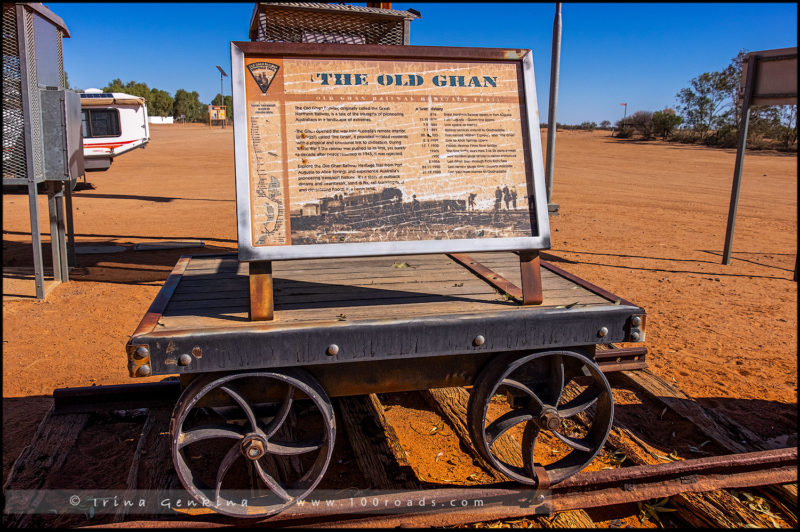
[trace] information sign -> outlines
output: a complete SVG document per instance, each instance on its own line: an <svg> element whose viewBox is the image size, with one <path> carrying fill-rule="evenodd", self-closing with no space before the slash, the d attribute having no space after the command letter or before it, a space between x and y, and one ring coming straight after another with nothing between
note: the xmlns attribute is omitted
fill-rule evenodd
<svg viewBox="0 0 800 532"><path fill-rule="evenodd" d="M254 43L232 43L232 56L237 198L240 261L420 253L542 249L549 246L549 229L545 197L541 147L531 51L525 50L393 46Z"/></svg>

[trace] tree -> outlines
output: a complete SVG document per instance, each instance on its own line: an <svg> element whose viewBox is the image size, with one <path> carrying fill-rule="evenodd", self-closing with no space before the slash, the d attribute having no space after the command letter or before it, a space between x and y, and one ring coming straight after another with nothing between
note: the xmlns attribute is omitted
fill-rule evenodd
<svg viewBox="0 0 800 532"><path fill-rule="evenodd" d="M202 122L208 120L207 106L199 101L199 94L195 91L189 92L183 89L178 89L175 94L173 106L173 116L178 119L183 114L186 120L192 122Z"/></svg>
<svg viewBox="0 0 800 532"><path fill-rule="evenodd" d="M779 114L781 122L777 129L777 137L782 143L784 148L788 149L797 142L798 137L797 120L797 105L789 105L785 106L781 106L780 109Z"/></svg>
<svg viewBox="0 0 800 532"><path fill-rule="evenodd" d="M611 122L607 120L603 120L600 124L600 128L604 129L608 129L611 125Z"/></svg>
<svg viewBox="0 0 800 532"><path fill-rule="evenodd" d="M134 81L131 81L124 83L119 78L112 80L113 81L102 90L105 92L116 92L125 93L144 98L148 102L151 96L150 89L147 84Z"/></svg>
<svg viewBox="0 0 800 532"><path fill-rule="evenodd" d="M691 80L691 87L682 89L677 95L680 110L684 118L683 123L699 134L699 141L705 144L723 147L733 147L736 143L737 133L741 119L741 80L744 60L747 50L742 49L726 68L719 72L707 72ZM750 110L750 120L748 130L748 142L754 142L758 139L768 139L780 141L784 149L790 149L797 141L797 129L796 106L753 106ZM654 117L657 123L661 117Z"/></svg>
<svg viewBox="0 0 800 532"><path fill-rule="evenodd" d="M722 72L706 72L690 81L691 87L681 89L677 96L680 103L679 107L687 124L700 134L700 141L704 140L709 131L725 124L726 113L733 103L730 99L731 92L734 88L735 81L731 79L731 74Z"/></svg>
<svg viewBox="0 0 800 532"><path fill-rule="evenodd" d="M171 116L173 112L174 99L168 92L153 88L150 93L150 98L148 104L148 113L152 116L163 116L161 117Z"/></svg>
<svg viewBox="0 0 800 532"><path fill-rule="evenodd" d="M653 113L648 111L638 111L630 115L626 120L626 124L639 132L645 140L653 137L654 128Z"/></svg>
<svg viewBox="0 0 800 532"><path fill-rule="evenodd" d="M747 53L746 49L741 49L736 57L732 58L730 63L722 72L723 76L727 78L727 94L731 103L726 122L738 128L741 115L741 106L742 88L740 83L743 67L744 58Z"/></svg>
<svg viewBox="0 0 800 532"><path fill-rule="evenodd" d="M631 138L634 130L631 126L630 118L618 120L615 124L616 130L616 138Z"/></svg>
<svg viewBox="0 0 800 532"><path fill-rule="evenodd" d="M748 129L748 139L766 138L778 141L785 150L789 148L797 141L797 105L783 105L781 106L752 106L750 112L750 123Z"/></svg>
<svg viewBox="0 0 800 532"><path fill-rule="evenodd" d="M587 121L580 124L580 128L585 130L592 131L596 129L597 125L595 122L591 122Z"/></svg>
<svg viewBox="0 0 800 532"><path fill-rule="evenodd" d="M653 113L652 117L654 132L665 139L669 137L675 129L678 126L682 123L683 119L677 115L674 109L666 108L664 110Z"/></svg>

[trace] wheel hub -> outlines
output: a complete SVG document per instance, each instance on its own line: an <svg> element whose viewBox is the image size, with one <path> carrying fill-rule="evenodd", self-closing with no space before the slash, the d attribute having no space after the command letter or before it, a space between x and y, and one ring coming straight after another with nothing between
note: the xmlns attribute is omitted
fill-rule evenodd
<svg viewBox="0 0 800 532"><path fill-rule="evenodd" d="M265 455L266 451L266 439L262 436L258 434L249 434L242 440L241 449L242 454L248 459L254 461L259 459Z"/></svg>
<svg viewBox="0 0 800 532"><path fill-rule="evenodd" d="M541 428L545 428L549 430L554 431L558 429L561 425L562 420L555 409L546 407L540 416L538 421Z"/></svg>

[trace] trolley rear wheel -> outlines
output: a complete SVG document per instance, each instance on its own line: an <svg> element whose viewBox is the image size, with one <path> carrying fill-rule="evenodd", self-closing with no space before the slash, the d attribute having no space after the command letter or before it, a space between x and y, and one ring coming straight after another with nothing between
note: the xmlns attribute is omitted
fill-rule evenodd
<svg viewBox="0 0 800 532"><path fill-rule="evenodd" d="M586 356L572 351L545 351L522 356L516 355L501 357L492 361L481 372L475 382L468 406L468 425L473 442L482 457L500 472L518 482L543 488L557 483L578 472L591 462L602 448L610 430L613 417L613 401L610 385L597 365ZM494 446L505 433L513 434L519 454L517 463L509 463L498 457Z"/></svg>

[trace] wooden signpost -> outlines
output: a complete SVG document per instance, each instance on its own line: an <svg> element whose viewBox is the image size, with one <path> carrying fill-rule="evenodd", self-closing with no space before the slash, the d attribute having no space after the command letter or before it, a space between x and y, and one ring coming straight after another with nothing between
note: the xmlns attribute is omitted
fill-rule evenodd
<svg viewBox="0 0 800 532"><path fill-rule="evenodd" d="M269 265L260 264L273 260L519 250L526 304L541 303L538 251L551 245L531 52L527 50L362 45L357 47L320 44L234 42L231 46L234 111L239 260L251 263L251 319L272 319Z"/></svg>
<svg viewBox="0 0 800 532"><path fill-rule="evenodd" d="M227 121L227 116L226 114L227 110L225 105L218 106L214 105L208 105L209 119L209 126L211 127L214 122L220 122L223 128L224 128Z"/></svg>

